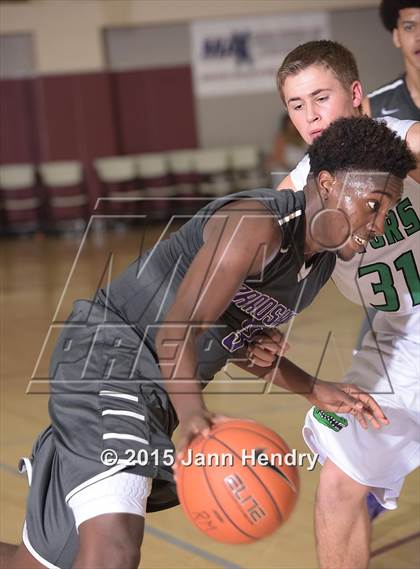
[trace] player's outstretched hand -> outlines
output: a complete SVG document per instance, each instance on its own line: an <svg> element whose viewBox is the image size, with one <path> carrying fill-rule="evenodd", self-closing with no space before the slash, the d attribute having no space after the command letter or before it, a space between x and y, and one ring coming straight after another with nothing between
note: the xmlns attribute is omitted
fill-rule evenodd
<svg viewBox="0 0 420 569"><path fill-rule="evenodd" d="M389 425L389 421L380 407L373 397L368 394L355 385L346 383L326 382L318 379L314 385L312 394L309 397L310 402L321 409L338 413L350 413L354 415L364 429L368 429L368 421L378 430L382 425Z"/></svg>
<svg viewBox="0 0 420 569"><path fill-rule="evenodd" d="M179 426L181 434L180 440L177 446L177 453L175 462L173 468L175 479L178 465L183 458L186 449L194 437L200 434L206 438L209 434L212 426L222 422L230 421L233 418L222 415L212 413L203 407L202 409L195 411L183 420L181 418Z"/></svg>
<svg viewBox="0 0 420 569"><path fill-rule="evenodd" d="M278 356L282 356L286 353L290 346L284 339L284 334L277 329L273 328L268 328L253 338L249 345L248 344L247 354L249 361L255 365L263 367L270 367L274 362Z"/></svg>

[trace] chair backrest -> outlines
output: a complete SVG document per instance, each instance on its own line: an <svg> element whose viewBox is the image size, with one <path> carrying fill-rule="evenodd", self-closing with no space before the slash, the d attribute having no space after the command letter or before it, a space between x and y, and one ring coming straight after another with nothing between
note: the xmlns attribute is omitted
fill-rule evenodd
<svg viewBox="0 0 420 569"><path fill-rule="evenodd" d="M83 175L83 170L81 162L77 161L61 161L57 162L47 162L40 165L39 168L41 179L44 185L48 187L62 187L79 185L82 181Z"/></svg>
<svg viewBox="0 0 420 569"><path fill-rule="evenodd" d="M98 158L94 160L94 166L98 176L101 181L107 183L133 181L136 177L136 173L135 156L114 156L112 157L108 157Z"/></svg>
<svg viewBox="0 0 420 569"><path fill-rule="evenodd" d="M31 164L12 164L8 165L4 165L0 166L0 187L5 190L9 190L33 187L35 184L35 167Z"/></svg>
<svg viewBox="0 0 420 569"><path fill-rule="evenodd" d="M171 173L176 174L183 174L193 172L195 169L195 161L197 152L194 148L190 150L185 150L175 151L168 153L168 162Z"/></svg>
<svg viewBox="0 0 420 569"><path fill-rule="evenodd" d="M203 149L201 150L197 150L195 157L195 172L203 174L208 174L222 172L228 170L229 166L228 153L226 149Z"/></svg>
<svg viewBox="0 0 420 569"><path fill-rule="evenodd" d="M230 160L231 166L233 170L240 170L257 169L260 164L260 155L258 147L253 145L243 145L241 146L237 146L231 147L230 152Z"/></svg>
<svg viewBox="0 0 420 569"><path fill-rule="evenodd" d="M164 153L153 153L148 154L142 154L135 157L135 164L138 177L147 179L148 178L157 178L166 176L169 172L167 157Z"/></svg>

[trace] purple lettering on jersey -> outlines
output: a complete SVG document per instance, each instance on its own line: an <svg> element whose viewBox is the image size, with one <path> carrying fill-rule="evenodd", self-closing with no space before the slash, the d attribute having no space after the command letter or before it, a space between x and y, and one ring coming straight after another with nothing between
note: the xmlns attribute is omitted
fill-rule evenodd
<svg viewBox="0 0 420 569"><path fill-rule="evenodd" d="M247 319L242 322L242 329L230 333L229 335L222 339L222 345L231 352L233 352L243 347L252 340L252 338L262 331L265 328L251 319Z"/></svg>
<svg viewBox="0 0 420 569"><path fill-rule="evenodd" d="M253 318L244 320L240 329L229 334L222 339L222 344L228 351L233 352L243 347L247 344L260 332L266 327L275 327L296 315L296 313L266 294L259 292L243 283L240 288L233 298L232 303L243 312L252 316Z"/></svg>

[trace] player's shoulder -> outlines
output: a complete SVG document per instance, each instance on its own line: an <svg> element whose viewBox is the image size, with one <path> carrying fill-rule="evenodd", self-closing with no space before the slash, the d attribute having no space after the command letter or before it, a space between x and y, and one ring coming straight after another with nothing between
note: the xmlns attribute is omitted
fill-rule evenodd
<svg viewBox="0 0 420 569"><path fill-rule="evenodd" d="M395 92L403 88L404 82L404 76L401 76L393 80L382 85L376 89L368 93L367 97L372 100L373 99L385 99L392 96Z"/></svg>
<svg viewBox="0 0 420 569"><path fill-rule="evenodd" d="M372 117L380 117L382 118L400 116L401 108L404 104L404 77L400 77L385 84L368 94L367 99L368 97L370 108L370 113Z"/></svg>
<svg viewBox="0 0 420 569"><path fill-rule="evenodd" d="M374 117L376 121L384 122L388 128L395 132L400 138L405 139L409 130L417 121L409 119L400 119L395 117L387 116Z"/></svg>
<svg viewBox="0 0 420 569"><path fill-rule="evenodd" d="M204 235L208 237L209 229L218 224L217 220L222 217L235 226L239 221L243 231L251 231L260 235L265 231L271 231L270 224L274 219L276 227L281 227L288 222L303 217L305 202L303 192L295 192L291 190L277 191L271 187L239 192L215 200L206 225Z"/></svg>

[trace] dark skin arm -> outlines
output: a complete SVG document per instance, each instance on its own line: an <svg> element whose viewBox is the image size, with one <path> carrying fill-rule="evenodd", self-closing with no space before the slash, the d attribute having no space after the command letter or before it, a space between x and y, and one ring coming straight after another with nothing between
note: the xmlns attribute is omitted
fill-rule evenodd
<svg viewBox="0 0 420 569"><path fill-rule="evenodd" d="M265 263L270 262L278 252L281 246L281 231L275 219L260 201L246 200L227 205L208 220L204 233L204 243L189 268L179 288L174 302L162 326L157 335L156 344L162 375L167 380L166 387L179 419L181 434L180 449L197 433L208 430L212 422L212 417L205 407L200 386L195 377L197 364L195 343L198 335L216 322L226 309L240 286L248 275L261 273Z"/></svg>
<svg viewBox="0 0 420 569"><path fill-rule="evenodd" d="M306 398L310 403L327 411L338 413L351 413L355 415L361 426L366 429L369 421L376 429L389 423L381 408L370 395L352 384L337 382L328 382L315 378L284 357L278 358L272 353L272 363L268 366L268 357L264 365L257 365L251 361L238 360L235 365L263 380L291 392L299 394ZM279 351L284 350L281 345ZM254 353L252 347L250 355Z"/></svg>
<svg viewBox="0 0 420 569"><path fill-rule="evenodd" d="M282 239L280 228L271 214L259 201L234 202L222 209L207 222L204 235L204 244L191 264L179 288L174 302L157 336L156 345L162 374L166 381L166 388L179 418L181 434L180 451L187 445L191 438L200 432L205 435L217 419L205 408L200 386L196 378L196 339L200 333L215 323L227 308L236 292L247 276L261 273L265 265L270 262L279 251ZM313 402L322 395L325 405L335 405L335 410L340 403L357 414L366 407L364 403L347 392L345 387L322 382L314 390L314 379L285 359L276 373L275 383L295 393L312 394ZM256 368L246 369L255 374ZM248 215L244 215L244 208L248 208ZM266 375L268 368L263 368Z"/></svg>

